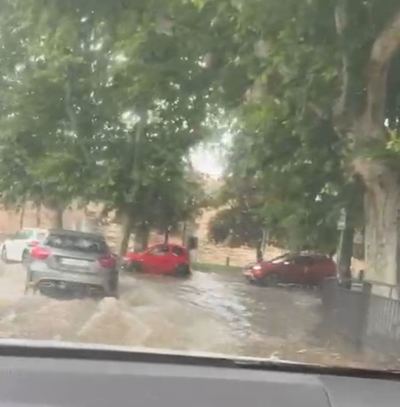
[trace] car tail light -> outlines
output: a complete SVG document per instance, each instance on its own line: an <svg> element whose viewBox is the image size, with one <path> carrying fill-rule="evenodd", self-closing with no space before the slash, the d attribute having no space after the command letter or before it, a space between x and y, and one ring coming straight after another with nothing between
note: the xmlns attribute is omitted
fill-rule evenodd
<svg viewBox="0 0 400 407"><path fill-rule="evenodd" d="M110 255L106 255L98 259L99 264L104 268L114 268L116 265L116 260L114 256Z"/></svg>
<svg viewBox="0 0 400 407"><path fill-rule="evenodd" d="M32 248L31 253L31 257L36 260L43 260L47 259L50 255L51 253L49 249L43 247L37 246L36 246Z"/></svg>
<svg viewBox="0 0 400 407"><path fill-rule="evenodd" d="M28 242L28 246L30 247L34 247L39 245L40 243L39 241L35 240Z"/></svg>

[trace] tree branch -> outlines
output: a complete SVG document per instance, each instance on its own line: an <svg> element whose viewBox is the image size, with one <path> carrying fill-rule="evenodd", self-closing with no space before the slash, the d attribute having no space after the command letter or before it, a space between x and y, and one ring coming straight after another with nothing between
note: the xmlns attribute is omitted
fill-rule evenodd
<svg viewBox="0 0 400 407"><path fill-rule="evenodd" d="M348 27L347 4L347 0L337 0L335 8L335 20L336 32L342 49L341 62L341 89L339 97L336 102L333 111L334 124L339 134L345 134L348 128L346 117L349 113L349 99L350 93L349 89L350 85L349 72L349 55L344 45L346 41L345 34Z"/></svg>
<svg viewBox="0 0 400 407"><path fill-rule="evenodd" d="M376 138L382 137L382 130L384 125L387 88L387 79L391 61L400 48L400 9L394 17L378 36L373 44L368 65L367 92L367 97L365 110L362 119L362 130L359 134L363 137Z"/></svg>
<svg viewBox="0 0 400 407"><path fill-rule="evenodd" d="M320 108L315 104L311 102L309 102L308 101L307 106L320 120L324 121L329 119L329 115Z"/></svg>

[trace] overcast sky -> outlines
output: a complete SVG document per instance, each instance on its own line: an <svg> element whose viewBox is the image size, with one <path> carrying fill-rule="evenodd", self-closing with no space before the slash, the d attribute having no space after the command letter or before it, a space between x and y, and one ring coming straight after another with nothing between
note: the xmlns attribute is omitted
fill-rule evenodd
<svg viewBox="0 0 400 407"><path fill-rule="evenodd" d="M202 143L192 150L191 155L192 164L197 171L205 173L215 177L221 177L224 171L226 163L226 154L229 147L230 137L225 136L221 141L216 142L214 141Z"/></svg>

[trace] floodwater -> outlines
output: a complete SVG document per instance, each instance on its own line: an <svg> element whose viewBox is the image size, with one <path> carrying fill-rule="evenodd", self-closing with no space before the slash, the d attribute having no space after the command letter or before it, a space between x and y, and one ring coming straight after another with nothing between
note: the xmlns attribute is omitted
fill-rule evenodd
<svg viewBox="0 0 400 407"><path fill-rule="evenodd" d="M302 290L298 288L262 288L249 285L240 274L195 272L191 278L184 280L172 278L140 275L120 275L120 298L56 300L37 294L24 295L25 270L18 264L2 264L0 276L0 338L10 338L42 340L53 340L168 349L176 351L190 351L220 353L235 355L274 358L322 364L383 367L386 362L375 355L358 353L334 338L327 338L321 331L321 305L317 290Z"/></svg>

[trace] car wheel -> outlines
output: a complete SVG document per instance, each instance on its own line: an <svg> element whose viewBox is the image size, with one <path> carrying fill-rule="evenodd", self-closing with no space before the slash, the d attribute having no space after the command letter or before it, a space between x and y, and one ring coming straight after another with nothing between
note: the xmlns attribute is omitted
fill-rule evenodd
<svg viewBox="0 0 400 407"><path fill-rule="evenodd" d="M280 277L278 273L270 273L265 276L263 280L263 284L270 287L274 287L278 285L281 281Z"/></svg>
<svg viewBox="0 0 400 407"><path fill-rule="evenodd" d="M1 258L4 263L8 263L7 252L7 250L5 246L3 246L1 253Z"/></svg>
<svg viewBox="0 0 400 407"><path fill-rule="evenodd" d="M190 275L190 270L189 266L185 264L180 264L182 265L178 265L175 271L175 275L179 277L185 277L189 275Z"/></svg>
<svg viewBox="0 0 400 407"><path fill-rule="evenodd" d="M143 267L141 263L137 262L132 262L131 264L127 266L126 270L130 272L141 272L143 271Z"/></svg>
<svg viewBox="0 0 400 407"><path fill-rule="evenodd" d="M31 283L33 279L33 274L28 268L26 276L25 288L24 292L26 295L31 287ZM35 293L35 288L34 291Z"/></svg>
<svg viewBox="0 0 400 407"><path fill-rule="evenodd" d="M30 258L30 254L28 250L24 250L23 254L22 255L22 264L26 266L29 262Z"/></svg>

